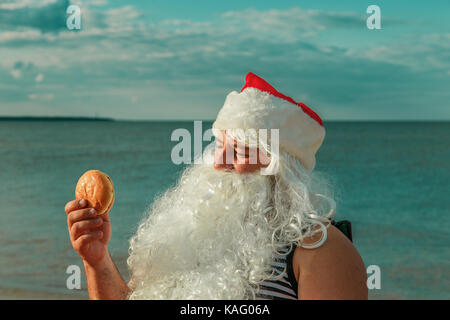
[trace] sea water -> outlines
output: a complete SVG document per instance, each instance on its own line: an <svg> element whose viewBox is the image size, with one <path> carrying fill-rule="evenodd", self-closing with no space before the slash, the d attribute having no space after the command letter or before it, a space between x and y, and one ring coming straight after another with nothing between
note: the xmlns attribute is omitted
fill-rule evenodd
<svg viewBox="0 0 450 320"><path fill-rule="evenodd" d="M129 241L148 207L156 197L175 184L184 166L172 164L170 151L178 142L171 142L171 133L177 128L185 128L193 132L193 122L45 121L1 121L0 129L0 297L13 298L30 297L25 293L34 292L34 297L88 298L81 260L71 246L68 234L64 204L74 198L74 189L79 175L90 169L98 169L109 174L114 182L116 195L114 208L111 212L112 236L109 247L112 256L125 280L129 279L126 263ZM352 222L354 243L367 266L378 265L381 271L381 289L370 289L370 298L401 299L449 299L450 243L449 225L450 221L450 122L325 122L326 135L324 143L317 155L316 171L322 173L333 184L337 201L337 220L347 219ZM66 285L67 269L71 265L80 265L83 280L81 290L69 290ZM203 130L210 128L212 122L204 122Z"/></svg>

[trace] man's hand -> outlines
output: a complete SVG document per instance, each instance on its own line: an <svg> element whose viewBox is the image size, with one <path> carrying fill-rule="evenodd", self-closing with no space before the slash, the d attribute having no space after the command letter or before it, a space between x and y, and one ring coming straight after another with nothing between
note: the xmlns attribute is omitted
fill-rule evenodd
<svg viewBox="0 0 450 320"><path fill-rule="evenodd" d="M96 210L92 208L86 208L87 201L83 199L81 200L74 200L67 203L65 207L65 210L67 214L67 221L70 238L73 247L81 257L85 263L94 266L101 262L108 253L107 245L111 236L111 226L108 212L98 217Z"/></svg>
<svg viewBox="0 0 450 320"><path fill-rule="evenodd" d="M93 208L86 208L87 204L87 200L74 200L67 203L65 208L69 233L73 248L77 251L83 260L90 299L126 299L130 290L117 269L108 252L107 245L111 236L111 227L109 217L109 212L99 216Z"/></svg>

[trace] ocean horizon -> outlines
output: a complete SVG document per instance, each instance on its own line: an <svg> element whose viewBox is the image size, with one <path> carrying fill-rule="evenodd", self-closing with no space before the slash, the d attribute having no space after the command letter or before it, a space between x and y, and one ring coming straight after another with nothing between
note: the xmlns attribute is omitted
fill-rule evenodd
<svg viewBox="0 0 450 320"><path fill-rule="evenodd" d="M63 122L80 121L94 121L131 122L161 122L165 123L170 122L174 122L178 123L198 121L209 122L214 122L214 119L121 119L109 117L76 116L0 116L0 121L44 121L59 121ZM375 123L445 123L450 122L450 120L434 119L368 119L323 119L324 123L347 123L354 122L363 123L365 122L370 123L374 122Z"/></svg>

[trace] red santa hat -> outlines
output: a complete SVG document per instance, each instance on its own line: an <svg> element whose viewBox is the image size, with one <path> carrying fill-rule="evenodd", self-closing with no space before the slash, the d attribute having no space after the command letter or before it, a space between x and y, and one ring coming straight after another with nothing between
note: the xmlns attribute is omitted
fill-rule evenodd
<svg viewBox="0 0 450 320"><path fill-rule="evenodd" d="M312 171L315 166L315 155L322 143L325 136L325 131L322 120L316 113L303 103L295 101L291 98L279 92L263 79L252 73L247 73L246 82L240 93L234 91L229 94L213 125L213 129L219 130L240 129L246 130L251 129L279 129L279 147L298 159L307 170Z"/></svg>

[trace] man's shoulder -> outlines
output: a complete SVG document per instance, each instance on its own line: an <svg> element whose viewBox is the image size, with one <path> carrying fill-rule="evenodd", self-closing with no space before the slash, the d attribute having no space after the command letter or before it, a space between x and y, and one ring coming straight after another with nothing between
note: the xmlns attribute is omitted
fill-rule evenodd
<svg viewBox="0 0 450 320"><path fill-rule="evenodd" d="M327 239L323 245L314 249L309 249L297 247L294 253L293 260L293 266L295 275L299 284L299 297L310 299L367 299L367 288L366 283L367 275L363 261L357 250L352 243L340 230L333 226L329 226L327 234Z"/></svg>
<svg viewBox="0 0 450 320"><path fill-rule="evenodd" d="M352 269L365 270L363 260L355 247L352 243L339 229L332 225L330 225L327 230L327 238L323 245L314 249L309 249L298 246L295 250L293 258L293 262L294 270L306 272L313 270L319 271L325 266L328 271L332 271L334 269L340 269L340 271L345 271L341 269ZM306 244L317 241L317 237L313 239L305 239Z"/></svg>
<svg viewBox="0 0 450 320"><path fill-rule="evenodd" d="M295 255L304 258L301 260L313 258L328 259L334 259L338 257L342 258L343 255L348 256L359 255L356 249L352 243L339 229L332 225L330 225L327 230L327 238L323 245L317 248L313 249L308 249L297 245ZM321 235L317 233L317 235L311 238L306 238L304 242L308 244L312 243L320 239Z"/></svg>

